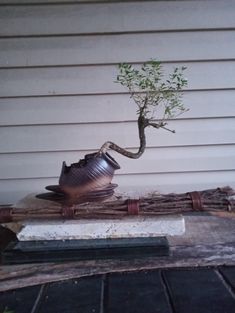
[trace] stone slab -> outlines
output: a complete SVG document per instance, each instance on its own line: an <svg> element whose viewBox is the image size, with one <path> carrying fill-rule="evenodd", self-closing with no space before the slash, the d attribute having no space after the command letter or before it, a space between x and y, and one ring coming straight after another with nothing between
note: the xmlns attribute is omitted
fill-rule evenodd
<svg viewBox="0 0 235 313"><path fill-rule="evenodd" d="M2 255L2 263L7 265L32 263L51 262L80 261L113 259L130 259L152 257L169 256L169 245L166 237L148 237L146 238L116 238L112 239L66 240L24 241L19 241L11 242L3 252Z"/></svg>
<svg viewBox="0 0 235 313"><path fill-rule="evenodd" d="M18 240L23 241L52 240L63 240L86 239L111 238L123 238L146 237L173 236L180 236L184 234L185 230L185 225L184 218L180 215L176 215L174 216L146 217L132 217L119 220L112 219L108 220L80 220L73 221L69 220L65 221L37 221L17 223L17 232L16 230ZM53 202L35 198L35 194L29 194L14 205L14 207L21 208L32 208L36 209L49 208L59 208L60 204ZM131 196L130 194L118 193L112 197L113 200L122 198L125 199Z"/></svg>
<svg viewBox="0 0 235 313"><path fill-rule="evenodd" d="M139 217L133 217L120 220L84 220L74 221L76 220L37 222L25 222L21 231L17 235L18 240L23 241L52 240L62 240L85 239L112 238L122 238L145 237L174 236L179 236L184 234L185 230L185 223L184 219L180 214L175 216L165 216L153 218Z"/></svg>

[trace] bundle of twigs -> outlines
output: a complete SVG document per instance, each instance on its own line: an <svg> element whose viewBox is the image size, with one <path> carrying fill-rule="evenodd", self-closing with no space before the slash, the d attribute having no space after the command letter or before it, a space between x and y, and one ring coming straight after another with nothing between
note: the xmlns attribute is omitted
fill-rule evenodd
<svg viewBox="0 0 235 313"><path fill-rule="evenodd" d="M126 200L126 199L111 201L107 201L102 203L95 202L85 203L68 207L48 208L35 209L33 208L12 208L10 207L0 208L0 222L6 222L33 219L58 219L62 218L67 219L94 219L117 218L121 219L130 215L137 215L149 217L154 216L174 214L197 211L216 212L235 212L235 199L231 196L235 196L235 191L229 187L225 187L223 188L211 189L198 192L193 192L178 194L154 195L141 198L137 200L130 199Z"/></svg>

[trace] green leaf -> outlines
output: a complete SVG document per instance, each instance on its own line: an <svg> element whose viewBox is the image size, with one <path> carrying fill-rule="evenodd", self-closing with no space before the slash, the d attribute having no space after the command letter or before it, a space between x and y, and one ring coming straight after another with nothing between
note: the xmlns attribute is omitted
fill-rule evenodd
<svg viewBox="0 0 235 313"><path fill-rule="evenodd" d="M186 70L185 66L174 68L165 81L164 78L164 71L161 62L154 59L152 59L135 68L132 64L120 63L118 66L119 72L115 82L120 84L129 90L130 96L136 103L138 107L137 113L138 115L142 114L145 116L156 116L161 120L166 120L182 113L186 111L182 102L182 94L181 90L187 85L187 81L182 72ZM159 114L158 109L163 107L160 112ZM140 110L139 108L144 108L144 110Z"/></svg>

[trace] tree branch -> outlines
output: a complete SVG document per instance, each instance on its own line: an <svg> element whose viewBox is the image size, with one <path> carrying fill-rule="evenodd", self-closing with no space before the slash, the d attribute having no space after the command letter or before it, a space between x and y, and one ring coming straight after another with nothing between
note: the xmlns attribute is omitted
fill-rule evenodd
<svg viewBox="0 0 235 313"><path fill-rule="evenodd" d="M170 132L175 133L175 130L172 130L164 126L168 124L167 123L163 123L163 122L158 123L148 122L147 126L150 126L158 129L161 128L162 128Z"/></svg>
<svg viewBox="0 0 235 313"><path fill-rule="evenodd" d="M148 125L148 121L145 118L143 114L144 107L143 106L140 110L140 114L138 120L138 126L140 145L138 151L135 153L129 151L125 149L110 141L105 142L100 149L98 153L98 154L102 154L107 152L108 149L111 149L115 151L120 154L129 158L136 159L140 157L144 152L146 147L146 142L145 129Z"/></svg>

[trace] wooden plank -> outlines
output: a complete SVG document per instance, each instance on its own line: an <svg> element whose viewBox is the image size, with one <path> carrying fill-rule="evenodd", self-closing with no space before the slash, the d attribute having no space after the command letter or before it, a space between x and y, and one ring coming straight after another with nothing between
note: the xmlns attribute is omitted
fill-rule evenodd
<svg viewBox="0 0 235 313"><path fill-rule="evenodd" d="M139 195L145 195L152 192L170 193L171 192L185 192L195 190L200 190L229 185L233 188L235 188L235 174L233 170L229 171L196 172L176 173L146 174L115 175L113 182L119 185L117 192L123 192L128 194L133 197L137 197ZM43 178L39 179L35 178L29 179L20 179L0 180L0 194L1 204L12 204L31 193L40 193L45 192L44 186L58 184L58 177L53 178Z"/></svg>
<svg viewBox="0 0 235 313"><path fill-rule="evenodd" d="M1 127L0 139L1 143L0 150L2 153L55 151L99 149L104 142L111 140L124 147L129 148L134 148L139 146L136 122L129 122L125 123L116 123L84 124L33 126ZM235 141L235 127L234 118L221 118L219 119L185 120L177 120L169 122L168 127L176 131L175 135L163 129L156 130L152 128L145 129L148 142L148 147L163 147L189 145L226 144L233 144Z"/></svg>
<svg viewBox="0 0 235 313"><path fill-rule="evenodd" d="M235 300L223 284L223 283L212 269L193 269L191 270L174 270L164 271L164 275L166 278L175 311L183 313L189 312L189 307L191 313L210 313L233 312L235 309Z"/></svg>
<svg viewBox="0 0 235 313"><path fill-rule="evenodd" d="M132 121L136 120L136 106L128 94L117 94L113 95L102 95L80 96L45 97L25 98L10 98L0 99L0 126L15 125L53 124L76 123L112 122L125 121ZM183 102L189 110L178 118L181 118L231 117L235 116L235 105L234 107L235 90L216 90L212 91L196 91L184 93Z"/></svg>
<svg viewBox="0 0 235 313"><path fill-rule="evenodd" d="M225 279L226 281L232 289L235 295L235 268L233 267L222 267L221 266L220 271Z"/></svg>
<svg viewBox="0 0 235 313"><path fill-rule="evenodd" d="M139 272L116 274L112 274L108 276L107 283L107 293L104 295L106 299L105 311L109 312L116 313L146 313L144 312L153 313L171 313L170 305L169 305L161 279L160 275L160 271L143 271Z"/></svg>
<svg viewBox="0 0 235 313"><path fill-rule="evenodd" d="M171 61L208 60L233 59L234 56L232 52L234 48L235 36L235 31L199 31L195 32L151 33L142 34L108 35L90 36L42 38L4 39L0 39L0 67L37 66L74 65L114 63L121 62L141 62L155 57L162 61Z"/></svg>
<svg viewBox="0 0 235 313"><path fill-rule="evenodd" d="M149 1L148 3L144 2L122 3L104 3L90 5L84 4L52 5L17 6L1 7L0 32L0 36L21 36L34 35L63 34L80 34L93 33L137 31L168 30L194 29L223 28L234 27L234 1L229 1L212 3L209 1L202 2L198 1L189 2L185 1Z"/></svg>
<svg viewBox="0 0 235 313"><path fill-rule="evenodd" d="M170 246L185 246L184 251L196 244L201 246L201 248L197 247L202 251L199 253L204 253L204 247L209 245L230 242L232 246L234 241L235 235L235 218L230 215L224 216L213 214L215 215L197 214L193 214L189 215L185 215L186 233L182 236L177 236L169 238ZM214 255L214 262L222 256L218 249L218 255ZM224 251L224 255L227 259L228 254L230 254L228 246ZM195 254L195 259L197 259L197 254ZM197 265L201 262L199 261Z"/></svg>
<svg viewBox="0 0 235 313"><path fill-rule="evenodd" d="M127 92L123 86L114 83L118 72L116 66L108 65L103 66L65 67L50 68L4 69L0 69L0 97L30 96L43 95L69 95L107 93L118 93ZM224 62L197 62L196 63L184 62L187 69L187 76L189 83L188 90L227 89L235 89L233 77L235 69L235 61L230 61ZM174 68L180 64L164 64L166 74Z"/></svg>
<svg viewBox="0 0 235 313"><path fill-rule="evenodd" d="M102 281L101 277L93 277L84 279L77 280L75 279L62 282L49 284L43 294L39 305L36 312L42 313L61 312L78 313L76 312L89 313L93 312L96 313L100 312L101 292L101 287Z"/></svg>
<svg viewBox="0 0 235 313"><path fill-rule="evenodd" d="M119 272L134 270L157 268L201 266L235 265L235 249L234 245L235 235L234 218L224 218L206 215L185 216L187 232L182 236L169 238L172 254L170 258L162 259L152 259L136 260L129 263L118 262L116 263L104 262L96 263L92 262L88 264L74 263L65 265L63 264L45 264L45 266L31 265L33 266L2 266L0 269L0 290L12 289L25 286L29 284L38 284L50 281L60 280L87 275L93 275L98 273Z"/></svg>
<svg viewBox="0 0 235 313"><path fill-rule="evenodd" d="M235 149L235 145L217 145L213 146L171 147L151 148L147 148L144 155L140 159L136 161L111 152L115 159L120 164L121 169L116 172L117 175L122 174L137 174L177 172L198 171L208 171L229 170L234 169ZM60 174L62 163L65 160L67 164L71 164L84 157L85 154L91 153L91 151L75 151L73 152L56 152L32 153L0 154L0 179L4 179L37 178L56 177ZM130 150L135 152L135 149Z"/></svg>
<svg viewBox="0 0 235 313"><path fill-rule="evenodd" d="M4 292L0 293L0 312L8 312L27 313L31 312L32 309L40 289L40 286L33 286L35 287L31 287L19 289L12 291Z"/></svg>
<svg viewBox="0 0 235 313"><path fill-rule="evenodd" d="M172 247L172 256L168 257L163 257L139 259L129 261L125 260L104 260L84 262L54 263L8 266L2 266L0 272L0 291L8 290L18 288L55 281L59 281L72 278L76 278L100 274L113 273L121 273L127 271L158 269L180 267L184 268L194 266L215 266L227 264L228 265L235 265L235 249L234 244L229 244L225 243L221 244L203 245L179 246ZM188 289L192 290L192 284ZM200 288L205 291L204 286Z"/></svg>

